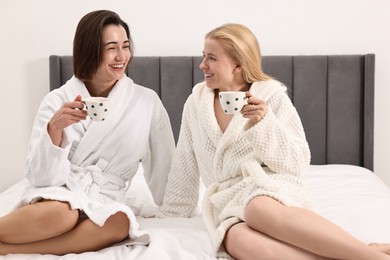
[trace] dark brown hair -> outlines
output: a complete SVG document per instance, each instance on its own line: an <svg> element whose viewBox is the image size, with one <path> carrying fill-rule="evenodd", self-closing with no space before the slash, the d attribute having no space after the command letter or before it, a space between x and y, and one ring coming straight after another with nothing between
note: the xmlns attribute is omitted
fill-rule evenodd
<svg viewBox="0 0 390 260"><path fill-rule="evenodd" d="M76 29L73 45L73 69L75 77L81 80L87 81L92 79L92 77L96 72L101 63L103 49L102 36L102 32L104 27L111 24L120 25L125 29L130 45L130 53L133 53L133 44L128 25L121 19L117 13L107 10L96 10L98 11L93 11L87 14L80 20Z"/></svg>

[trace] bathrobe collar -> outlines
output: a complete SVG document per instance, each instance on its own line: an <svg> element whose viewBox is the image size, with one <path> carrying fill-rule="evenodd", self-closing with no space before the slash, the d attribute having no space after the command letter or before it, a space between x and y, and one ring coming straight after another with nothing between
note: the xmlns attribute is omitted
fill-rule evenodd
<svg viewBox="0 0 390 260"><path fill-rule="evenodd" d="M131 98L134 92L133 82L129 77L124 77L118 81L109 94L108 97L111 101L111 110L105 121L97 122L93 121L89 118L87 118L85 124L87 124L88 128L85 134L81 140L75 151L71 161L74 164L82 166L83 162L95 148L102 144L98 141L109 137L110 134L123 117L123 115L130 103ZM69 100L73 100L78 95L82 95L83 98L88 98L90 95L84 83L80 80L74 77L72 77L65 85L66 90Z"/></svg>

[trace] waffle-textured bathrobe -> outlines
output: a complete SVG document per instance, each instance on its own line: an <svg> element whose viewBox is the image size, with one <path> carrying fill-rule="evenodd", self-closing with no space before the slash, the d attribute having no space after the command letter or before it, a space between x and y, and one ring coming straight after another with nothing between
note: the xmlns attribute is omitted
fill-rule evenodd
<svg viewBox="0 0 390 260"><path fill-rule="evenodd" d="M73 76L65 85L47 94L40 105L33 127L27 158L26 175L30 183L18 206L34 202L42 198L69 202L73 209L81 209L97 225L102 226L109 217L118 212L123 212L129 217L130 223L129 237L136 242L142 241L147 243L148 235L140 231L135 217L129 206L125 204L125 192L137 170L140 160L143 165L145 178L152 193L154 200L158 205L162 204L166 184L175 145L169 118L167 113L156 93L150 89L137 85L130 78L125 77L118 81L108 96L111 101L111 108L105 121L99 122L92 121L89 117L64 129L61 147L53 145L47 131L47 124L57 110L66 102L73 101L78 94L87 99L90 95L83 82Z"/></svg>
<svg viewBox="0 0 390 260"><path fill-rule="evenodd" d="M266 101L268 105L268 111L261 121L251 127L247 124L248 119L243 118L241 114L234 115L226 131L222 132L216 120L213 107L214 103L214 92L203 82L195 86L184 107L181 129L178 143L172 166L164 202L160 209L159 216L190 216L197 204L200 176L207 188L203 203L203 215L206 226L211 236L218 256L229 257L221 244L228 228L237 222L244 221L244 208L253 197L260 195L264 195L272 197L286 205L301 207L310 207L310 203L305 189L300 180L301 173L308 167L310 160L310 153L308 145L300 119L287 94L286 89L279 81L271 80L253 83L250 90L253 95Z"/></svg>

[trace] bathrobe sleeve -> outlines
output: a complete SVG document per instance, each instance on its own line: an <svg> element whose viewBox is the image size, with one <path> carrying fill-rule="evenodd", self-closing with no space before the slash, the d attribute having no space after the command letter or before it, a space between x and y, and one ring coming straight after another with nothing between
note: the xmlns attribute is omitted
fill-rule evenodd
<svg viewBox="0 0 390 260"><path fill-rule="evenodd" d="M68 160L68 156L70 148L70 144L64 131L61 147L55 146L52 142L47 130L48 123L54 114L65 101L55 92L50 92L42 101L38 110L33 126L28 148L26 163L26 177L32 185L39 186L59 186L64 184L68 177L70 170L70 161Z"/></svg>
<svg viewBox="0 0 390 260"><path fill-rule="evenodd" d="M175 142L169 117L159 98L156 95L154 101L154 109L152 112L152 124L149 136L149 143L148 150L145 157L142 160L142 164L144 171L144 176L148 186L152 194L154 201L157 205L161 205L163 201L166 186L169 172L175 147Z"/></svg>
<svg viewBox="0 0 390 260"><path fill-rule="evenodd" d="M277 91L271 96L267 102L268 107L268 111L261 121L246 130L244 134L251 144L258 157L271 171L285 173L293 175L300 175L309 166L310 160L310 152L301 121L297 112L290 99L284 91Z"/></svg>
<svg viewBox="0 0 390 260"><path fill-rule="evenodd" d="M199 185L200 181L199 172L193 146L191 128L191 97L191 95L185 104L183 112L179 138L172 165L169 177L163 205L159 208L158 217L170 216L183 217L188 217L192 215L197 205L199 194Z"/></svg>

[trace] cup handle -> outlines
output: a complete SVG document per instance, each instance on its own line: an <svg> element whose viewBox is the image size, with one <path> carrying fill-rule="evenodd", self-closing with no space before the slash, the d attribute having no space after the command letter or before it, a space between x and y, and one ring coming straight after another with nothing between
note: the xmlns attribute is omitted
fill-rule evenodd
<svg viewBox="0 0 390 260"><path fill-rule="evenodd" d="M81 110L88 111L86 109L86 105L85 101L81 100L82 104L83 104L83 108ZM79 108L75 108L76 110L80 110Z"/></svg>

